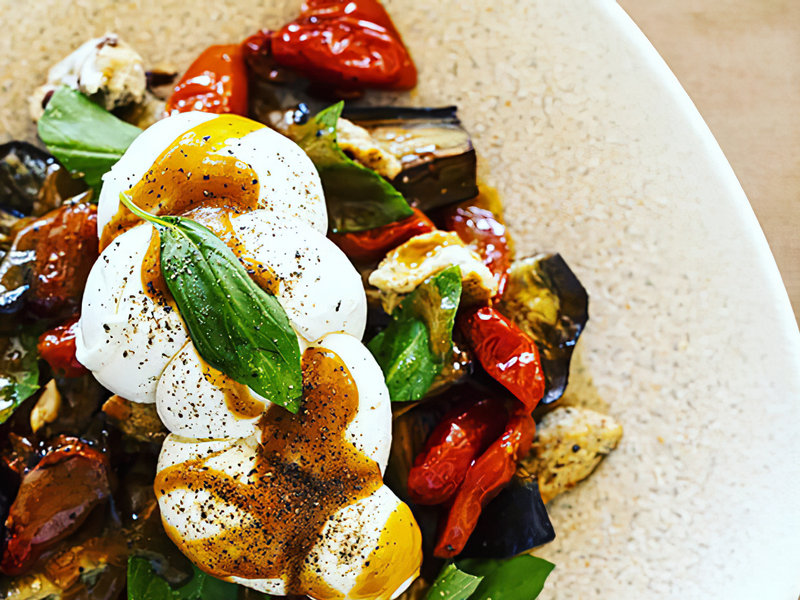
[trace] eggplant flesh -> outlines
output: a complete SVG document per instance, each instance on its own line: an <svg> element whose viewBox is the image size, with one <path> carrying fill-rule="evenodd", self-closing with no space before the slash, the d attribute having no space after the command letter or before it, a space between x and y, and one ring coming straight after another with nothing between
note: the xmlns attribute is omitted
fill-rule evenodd
<svg viewBox="0 0 800 600"><path fill-rule="evenodd" d="M29 216L33 214L35 204L39 197L39 193L50 170L57 164L54 158L46 152L26 142L14 141L0 145L0 209L17 217Z"/></svg>
<svg viewBox="0 0 800 600"><path fill-rule="evenodd" d="M563 394L568 382L570 360L576 343L588 320L588 294L578 279L561 256L557 253L539 255L514 261L509 270L508 284L500 305L500 310L536 341L539 352L546 383L542 404L549 404L559 399Z"/></svg>
<svg viewBox="0 0 800 600"><path fill-rule="evenodd" d="M473 198L478 195L476 154L469 135L456 115L456 106L439 108L384 107L346 108L343 117L366 129L374 140L400 161L403 169L391 182L399 190L410 204L424 211L430 210Z"/></svg>
<svg viewBox="0 0 800 600"><path fill-rule="evenodd" d="M484 558L501 559L508 558L555 540L555 532L540 495L536 478L524 472L517 474L503 491L484 508L476 526L460 556L462 558Z"/></svg>

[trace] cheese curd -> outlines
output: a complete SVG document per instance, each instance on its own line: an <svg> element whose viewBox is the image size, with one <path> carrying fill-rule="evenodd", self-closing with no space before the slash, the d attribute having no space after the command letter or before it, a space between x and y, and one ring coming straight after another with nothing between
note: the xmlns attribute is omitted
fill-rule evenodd
<svg viewBox="0 0 800 600"><path fill-rule="evenodd" d="M89 276L76 338L78 359L111 391L134 402L155 402L159 416L170 432L160 453L155 488L167 534L198 566L218 577L273 594L306 594L318 600L369 598L388 600L402 593L418 574L421 561L421 536L410 510L382 483L391 445L391 414L389 396L380 367L360 340L366 324L366 299L360 277L343 253L325 237L327 218L320 182L313 165L293 142L240 117L185 113L165 119L144 132L105 178L98 211L101 237L107 244ZM198 353L159 275L153 226L137 223L119 207L118 194L127 190L151 212L183 212L212 229L254 274L270 276L265 284L286 312L302 353L304 400L299 414L291 414L209 366ZM211 163L234 171L235 190L228 199L224 174L204 188L206 157L219 155ZM171 204L153 200L152 189L183 197L202 192L198 203ZM170 163L177 147L179 163ZM218 194L208 206L202 199ZM241 203L233 196L241 186Z"/></svg>

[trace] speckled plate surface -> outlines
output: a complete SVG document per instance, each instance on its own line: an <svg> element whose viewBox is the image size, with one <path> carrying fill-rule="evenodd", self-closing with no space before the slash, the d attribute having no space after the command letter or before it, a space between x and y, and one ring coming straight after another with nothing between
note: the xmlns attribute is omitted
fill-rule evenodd
<svg viewBox="0 0 800 600"><path fill-rule="evenodd" d="M558 564L542 598L743 598L796 599L800 590L800 445L796 431L800 418L800 339L778 272L744 193L699 114L654 49L615 3L608 1L511 0L418 2L395 0L386 2L420 67L420 87L395 101L420 105L457 104L481 156L484 180L498 188L507 202L507 216L521 252L560 250L591 292L591 322L579 346L569 401L604 405L626 428L621 446L586 483L551 503L558 539L539 553ZM165 60L184 68L205 45L237 40L258 27L274 27L296 12L298 0L179 1L41 0L33 3L0 0L4 35L0 37L0 138L33 136L23 99L43 79L48 66L88 37L115 29L152 63Z"/></svg>

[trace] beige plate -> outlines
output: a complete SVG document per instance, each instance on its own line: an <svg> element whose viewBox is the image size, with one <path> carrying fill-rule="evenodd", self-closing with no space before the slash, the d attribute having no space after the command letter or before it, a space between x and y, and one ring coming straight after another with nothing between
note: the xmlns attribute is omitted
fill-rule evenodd
<svg viewBox="0 0 800 600"><path fill-rule="evenodd" d="M588 482L552 503L551 512L559 538L539 553L558 563L543 598L747 598L796 599L800 588L800 445L795 432L800 421L800 339L775 263L740 186L704 122L660 57L617 5L609 1L483 0L386 2L420 67L420 87L402 102L433 105L456 104L475 139L486 180L501 189L520 252L559 249L590 291L592 319L581 343L573 396L602 397L627 431L619 449ZM238 40L258 27L274 27L296 11L299 0L286 0L270 10L268 0L209 1L0 1L4 31L0 39L0 132L27 138L33 133L25 118L24 96L43 78L48 65L87 38L114 28L152 63L165 59L183 68L206 45Z"/></svg>

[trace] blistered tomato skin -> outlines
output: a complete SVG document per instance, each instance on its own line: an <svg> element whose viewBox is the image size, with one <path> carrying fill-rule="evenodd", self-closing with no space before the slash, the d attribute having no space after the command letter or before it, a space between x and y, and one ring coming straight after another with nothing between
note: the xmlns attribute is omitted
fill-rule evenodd
<svg viewBox="0 0 800 600"><path fill-rule="evenodd" d="M198 111L219 114L229 113L246 116L248 111L248 82L243 50L240 44L213 45L204 51L192 64L175 87L165 107L165 114L170 115L183 112Z"/></svg>
<svg viewBox="0 0 800 600"><path fill-rule="evenodd" d="M503 488L512 478L516 469L517 461L529 451L535 432L535 424L533 418L527 413L521 411L510 418L503 433L470 467L461 486L455 496L446 518L440 529L440 535L434 550L434 556L441 558L451 558L459 554L463 549L476 526L482 510Z"/></svg>
<svg viewBox="0 0 800 600"><path fill-rule="evenodd" d="M502 432L507 420L507 412L501 399L485 399L459 406L444 417L431 434L424 449L417 457L408 477L408 488L411 499L416 503L429 505L443 503L451 498L463 481L471 464Z"/></svg>
<svg viewBox="0 0 800 600"><path fill-rule="evenodd" d="M11 576L25 573L43 552L75 531L84 521L94 507L110 495L108 463L104 454L76 438L62 437L56 444L23 479L6 521L6 547L0 562L0 572Z"/></svg>
<svg viewBox="0 0 800 600"><path fill-rule="evenodd" d="M97 206L92 204L65 204L46 215L33 226L38 227L35 251L36 257L28 302L31 311L38 316L49 317L73 313L78 309L89 272L98 256L97 219Z"/></svg>
<svg viewBox="0 0 800 600"><path fill-rule="evenodd" d="M302 14L295 20L274 33L272 39L272 55L278 64L295 69L315 82L327 84L335 88L350 90L367 88L412 89L417 83L417 72L413 62L390 18L378 0L309 0L304 4Z"/></svg>
<svg viewBox="0 0 800 600"><path fill-rule="evenodd" d="M341 234L330 234L331 240L338 245L349 258L359 262L367 262L383 258L387 252L402 244L415 236L433 231L437 228L428 217L418 209L414 208L414 215L405 219L376 228L360 232Z"/></svg>
<svg viewBox="0 0 800 600"><path fill-rule="evenodd" d="M498 283L498 290L497 297L502 296L506 286L509 268L511 263L510 251L505 226L499 222L491 211L475 206L460 206L448 211L445 216L445 228L458 234L461 239L481 256L485 264L492 272Z"/></svg>
<svg viewBox="0 0 800 600"><path fill-rule="evenodd" d="M63 324L47 331L39 337L37 348L40 357L48 363L56 375L69 378L78 377L89 372L84 366L79 363L76 357L76 345L75 338L78 327L78 317L74 317Z"/></svg>
<svg viewBox="0 0 800 600"><path fill-rule="evenodd" d="M543 396L545 383L538 350L534 341L515 324L492 307L485 306L477 308L468 308L457 316L457 324L486 372L509 390L524 406L529 413L534 409Z"/></svg>

